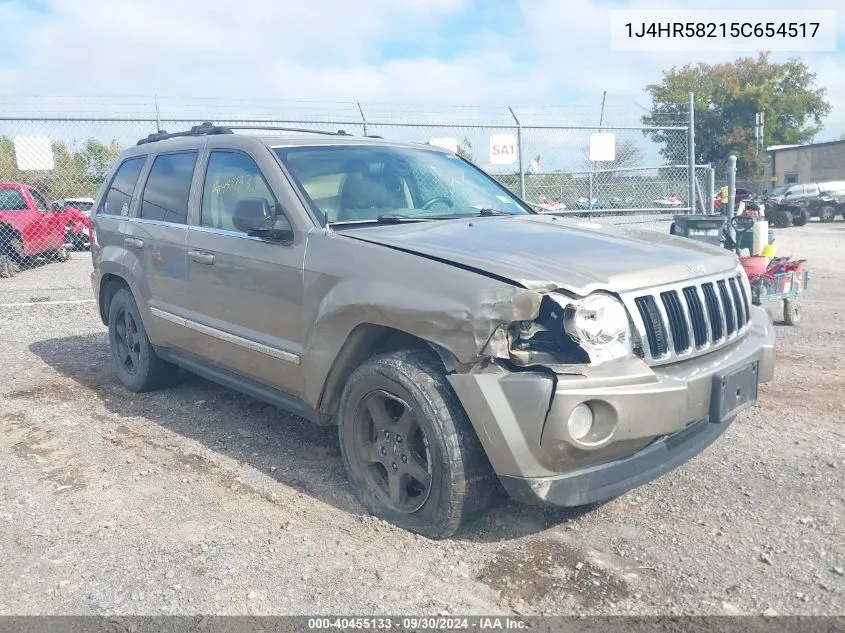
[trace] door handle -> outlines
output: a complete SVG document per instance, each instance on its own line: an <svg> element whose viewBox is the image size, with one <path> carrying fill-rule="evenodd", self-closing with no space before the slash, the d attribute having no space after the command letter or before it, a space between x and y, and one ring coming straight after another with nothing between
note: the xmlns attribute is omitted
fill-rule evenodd
<svg viewBox="0 0 845 633"><path fill-rule="evenodd" d="M214 261L214 254L198 251L192 250L188 252L189 257L194 261L201 264L209 265L213 265Z"/></svg>
<svg viewBox="0 0 845 633"><path fill-rule="evenodd" d="M124 244L132 248L142 249L144 246L144 241L138 238L130 237L124 237Z"/></svg>

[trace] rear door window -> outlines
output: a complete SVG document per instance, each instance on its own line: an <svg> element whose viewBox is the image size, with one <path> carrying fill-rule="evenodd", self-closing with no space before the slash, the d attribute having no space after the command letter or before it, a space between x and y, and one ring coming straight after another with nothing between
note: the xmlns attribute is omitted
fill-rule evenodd
<svg viewBox="0 0 845 633"><path fill-rule="evenodd" d="M128 216L130 204L136 183L146 160L145 156L129 159L122 163L118 169L105 197L101 212L106 215L123 216Z"/></svg>
<svg viewBox="0 0 845 633"><path fill-rule="evenodd" d="M198 153L193 151L159 155L155 158L144 188L141 201L140 218L180 224L187 224L189 195Z"/></svg>

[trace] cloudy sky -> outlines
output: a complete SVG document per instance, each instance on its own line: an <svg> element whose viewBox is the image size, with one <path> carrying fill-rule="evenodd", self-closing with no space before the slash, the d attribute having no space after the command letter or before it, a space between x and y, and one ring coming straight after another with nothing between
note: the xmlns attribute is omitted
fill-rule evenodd
<svg viewBox="0 0 845 633"><path fill-rule="evenodd" d="M475 119L503 119L508 104L529 117L595 124L603 89L608 91L607 121L621 125L636 122L648 102L642 87L660 78L662 68L691 61L713 62L736 58L737 53L615 53L610 51L610 12L614 9L670 9L699 8L683 0L237 0L0 0L0 108L8 115L37 111L55 113L151 113L154 94L158 96L164 116L245 116L269 112L289 118L326 111L347 117L358 116L352 104L360 100L372 118L414 119L420 113ZM829 140L845 133L845 6L838 14L838 52L803 54L827 89L834 109L819 140ZM796 9L795 2L747 0L742 8L759 9L762 22L768 9ZM801 8L835 9L838 0L807 0ZM710 8L736 8L736 2L711 0Z"/></svg>

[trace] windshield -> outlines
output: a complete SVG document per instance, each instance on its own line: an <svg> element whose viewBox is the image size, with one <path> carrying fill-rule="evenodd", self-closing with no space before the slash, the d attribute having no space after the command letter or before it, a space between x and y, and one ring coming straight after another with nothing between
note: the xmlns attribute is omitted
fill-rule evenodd
<svg viewBox="0 0 845 633"><path fill-rule="evenodd" d="M24 211L28 209L28 206L22 194L19 189L5 188L0 188L0 210L5 211Z"/></svg>
<svg viewBox="0 0 845 633"><path fill-rule="evenodd" d="M767 195L771 197L779 196L783 194L789 187L789 185L784 185L780 186L776 186L769 191Z"/></svg>
<svg viewBox="0 0 845 633"><path fill-rule="evenodd" d="M455 155L437 150L380 146L344 145L282 148L273 149L308 198L315 212L328 224L378 221L386 219L440 219L485 214L527 214L531 213L515 196L482 171Z"/></svg>

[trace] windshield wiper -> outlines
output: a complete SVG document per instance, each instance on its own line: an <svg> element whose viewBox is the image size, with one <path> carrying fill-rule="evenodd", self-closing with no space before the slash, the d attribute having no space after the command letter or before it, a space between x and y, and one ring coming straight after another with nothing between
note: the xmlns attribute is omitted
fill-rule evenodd
<svg viewBox="0 0 845 633"><path fill-rule="evenodd" d="M472 213L458 213L445 215L427 216L427 219L453 219L494 216L511 216L515 214L509 212L488 208L481 208Z"/></svg>
<svg viewBox="0 0 845 633"><path fill-rule="evenodd" d="M398 214L384 214L377 217L376 221L380 223L397 223L409 221L413 222L424 221L429 221L430 218L410 216Z"/></svg>
<svg viewBox="0 0 845 633"><path fill-rule="evenodd" d="M478 216L489 216L510 215L514 215L512 213L491 208L481 208L478 212Z"/></svg>
<svg viewBox="0 0 845 633"><path fill-rule="evenodd" d="M329 223L329 226L365 224L394 224L406 222L420 222L429 221L433 218L421 217L415 217L398 214L383 214L373 218L369 218L357 220L342 220Z"/></svg>

